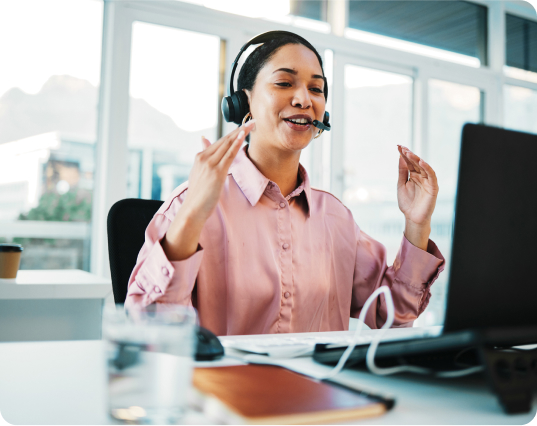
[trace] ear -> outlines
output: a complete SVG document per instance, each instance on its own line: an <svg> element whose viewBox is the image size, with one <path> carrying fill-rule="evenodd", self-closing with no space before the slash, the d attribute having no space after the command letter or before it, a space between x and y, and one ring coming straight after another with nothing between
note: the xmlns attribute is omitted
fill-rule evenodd
<svg viewBox="0 0 537 426"><path fill-rule="evenodd" d="M246 93L248 100L248 104L251 105L251 98L252 94L250 90L246 89L242 89L242 91Z"/></svg>

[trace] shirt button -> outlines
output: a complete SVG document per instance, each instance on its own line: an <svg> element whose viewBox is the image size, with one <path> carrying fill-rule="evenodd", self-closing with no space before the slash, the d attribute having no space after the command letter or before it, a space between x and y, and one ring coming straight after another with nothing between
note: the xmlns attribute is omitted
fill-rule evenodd
<svg viewBox="0 0 537 426"><path fill-rule="evenodd" d="M159 287L155 286L154 289L155 293L161 293L161 289Z"/></svg>
<svg viewBox="0 0 537 426"><path fill-rule="evenodd" d="M163 275L167 276L169 275L169 271L165 268L163 266L162 270L161 270Z"/></svg>
<svg viewBox="0 0 537 426"><path fill-rule="evenodd" d="M281 208L283 208L287 205L283 202L281 202L280 205Z"/></svg>
<svg viewBox="0 0 537 426"><path fill-rule="evenodd" d="M285 292L284 295L285 298L289 298L290 297L290 293L289 292Z"/></svg>
<svg viewBox="0 0 537 426"><path fill-rule="evenodd" d="M285 249L287 249L289 246L289 244L287 243L285 243L281 246Z"/></svg>

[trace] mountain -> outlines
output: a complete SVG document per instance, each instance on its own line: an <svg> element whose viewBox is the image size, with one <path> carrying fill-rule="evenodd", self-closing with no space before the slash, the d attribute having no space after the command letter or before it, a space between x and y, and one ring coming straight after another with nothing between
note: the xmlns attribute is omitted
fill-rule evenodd
<svg viewBox="0 0 537 426"><path fill-rule="evenodd" d="M43 133L54 131L92 141L96 140L98 88L84 80L66 75L51 76L37 94L28 94L16 87L8 91L0 98L0 144ZM184 154L189 157L199 150L201 135L212 135L215 128L210 128L195 132L190 132L180 129L169 116L160 112L143 100L130 98L129 147L151 147L158 150L169 150L176 151L179 144L183 145Z"/></svg>

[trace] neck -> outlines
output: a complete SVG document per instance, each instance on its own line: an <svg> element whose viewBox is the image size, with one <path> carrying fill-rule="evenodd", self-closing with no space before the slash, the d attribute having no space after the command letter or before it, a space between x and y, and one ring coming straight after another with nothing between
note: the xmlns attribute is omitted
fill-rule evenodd
<svg viewBox="0 0 537 426"><path fill-rule="evenodd" d="M293 151L285 152L269 146L265 146L261 147L259 143L255 143L249 145L247 153L252 162L264 176L278 185L283 196L285 197L291 193L297 187L298 181L298 174L300 151Z"/></svg>

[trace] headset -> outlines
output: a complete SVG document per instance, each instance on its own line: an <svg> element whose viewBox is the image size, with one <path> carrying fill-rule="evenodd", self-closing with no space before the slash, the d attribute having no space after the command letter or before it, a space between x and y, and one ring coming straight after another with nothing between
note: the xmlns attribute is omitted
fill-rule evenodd
<svg viewBox="0 0 537 426"><path fill-rule="evenodd" d="M252 38L241 48L232 65L231 75L229 85L228 95L222 99L221 109L224 117L227 122L232 122L241 126L243 119L249 111L249 106L247 96L245 92L241 90L236 92L233 86L234 76L238 63L240 57L248 47L254 44L259 44L267 42L271 40L291 35L299 39L308 47L313 47L310 43L302 37L294 33L286 31L268 31ZM322 124L318 120L314 120L312 124L319 129L326 131L332 130L329 122L330 114L325 110ZM328 86L326 77L323 77L325 82L324 87L324 95L326 100L328 96Z"/></svg>

